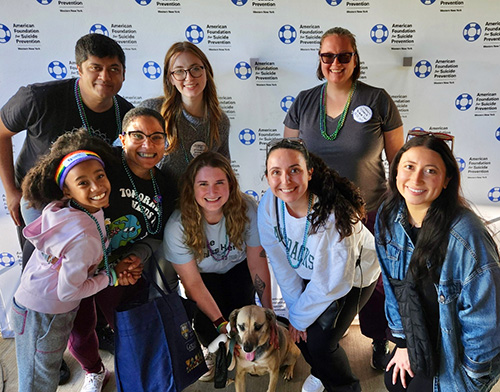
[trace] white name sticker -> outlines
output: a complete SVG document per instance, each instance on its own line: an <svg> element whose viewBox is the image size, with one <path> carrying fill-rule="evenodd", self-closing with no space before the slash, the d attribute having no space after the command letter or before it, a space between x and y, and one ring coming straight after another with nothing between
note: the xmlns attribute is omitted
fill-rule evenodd
<svg viewBox="0 0 500 392"><path fill-rule="evenodd" d="M372 118L373 113L371 108L365 105L362 105L357 107L357 108L353 110L353 117L356 122L360 123L364 123L368 121Z"/></svg>

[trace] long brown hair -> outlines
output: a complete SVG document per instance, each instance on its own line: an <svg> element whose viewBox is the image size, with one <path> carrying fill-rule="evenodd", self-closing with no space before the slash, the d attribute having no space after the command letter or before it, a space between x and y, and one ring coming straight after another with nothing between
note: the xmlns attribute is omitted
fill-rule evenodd
<svg viewBox="0 0 500 392"><path fill-rule="evenodd" d="M191 161L181 180L180 208L182 224L184 229L185 243L192 251L197 262L202 261L204 251L206 244L206 238L203 226L203 213L195 198L194 190L195 178L200 169L206 167L219 168L224 172L227 178L229 186L229 196L228 200L223 207L223 212L226 222L226 231L230 241L236 248L241 250L244 242L244 232L248 221L245 197L249 197L241 192L239 186L237 179L228 159L218 153L209 151L201 154Z"/></svg>
<svg viewBox="0 0 500 392"><path fill-rule="evenodd" d="M213 70L205 54L195 45L187 41L175 43L170 47L166 54L164 61L163 87L164 91L164 101L161 108L161 114L165 121L168 145L165 152L169 153L179 147L179 138L177 125L182 115L182 95L171 81L171 66L176 57L181 53L188 52L194 55L200 59L205 69L207 81L203 94L203 98L206 106L206 116L210 122L209 137L209 149L215 144L220 144L219 124L222 118L222 111L219 104L214 78Z"/></svg>

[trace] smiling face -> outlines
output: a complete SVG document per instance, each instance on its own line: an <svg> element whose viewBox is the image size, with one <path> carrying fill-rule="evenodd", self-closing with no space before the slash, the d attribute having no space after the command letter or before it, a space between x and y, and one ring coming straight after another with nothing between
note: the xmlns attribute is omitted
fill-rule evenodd
<svg viewBox="0 0 500 392"><path fill-rule="evenodd" d="M210 223L217 223L222 217L224 204L228 201L230 193L230 185L225 172L221 169L208 166L200 168L195 177L194 184L194 198L201 208L205 218Z"/></svg>
<svg viewBox="0 0 500 392"><path fill-rule="evenodd" d="M425 147L420 146L411 148L402 155L397 169L396 184L398 190L406 202L410 215L416 214L423 217L434 200L438 198L443 189L447 187L449 180L446 176L446 168L443 160L438 153Z"/></svg>
<svg viewBox="0 0 500 392"><path fill-rule="evenodd" d="M83 100L88 107L94 110L102 103L111 104L112 97L116 95L120 90L125 79L125 69L117 57L106 57L102 58L91 55L82 64L77 66L78 71L80 78L79 85Z"/></svg>
<svg viewBox="0 0 500 392"><path fill-rule="evenodd" d="M139 116L130 121L123 134L119 136L124 150L127 163L131 170L139 177L149 179L149 170L154 168L156 164L160 162L164 154L165 143L153 143L150 137L145 137L141 142L137 142L137 139L127 133L129 132L140 131L146 135L151 135L154 133L164 133L162 126L155 118L148 116Z"/></svg>
<svg viewBox="0 0 500 392"><path fill-rule="evenodd" d="M202 99L204 90L207 82L206 70L204 70L199 78L195 78L187 71L186 78L182 81L177 81L171 74L170 77L171 83L175 86L182 96L183 101L188 100ZM197 56L190 52L186 51L178 54L171 62L169 71L171 72L180 69L186 70L196 66L204 66L203 62Z"/></svg>
<svg viewBox="0 0 500 392"><path fill-rule="evenodd" d="M75 166L70 170L65 179L63 189L63 193L66 198L75 200L79 204L90 212L95 213L100 209L109 205L109 197L111 186L101 163L95 159L91 159L80 163Z"/></svg>
<svg viewBox="0 0 500 392"><path fill-rule="evenodd" d="M299 151L291 149L279 148L270 152L267 161L267 172L266 176L271 190L274 195L285 202L289 208L291 208L296 213L305 209L307 212L308 200L308 183L312 175L312 169L307 170L307 164L303 154Z"/></svg>
<svg viewBox="0 0 500 392"><path fill-rule="evenodd" d="M352 76L357 63L357 56L353 55L349 63L341 64L336 57L332 64L325 64L320 60L322 74L329 83L333 83L339 86L341 86L345 84L350 86L352 82ZM350 39L346 36L334 35L330 35L325 37L320 49L320 53L332 53L336 54L354 52Z"/></svg>

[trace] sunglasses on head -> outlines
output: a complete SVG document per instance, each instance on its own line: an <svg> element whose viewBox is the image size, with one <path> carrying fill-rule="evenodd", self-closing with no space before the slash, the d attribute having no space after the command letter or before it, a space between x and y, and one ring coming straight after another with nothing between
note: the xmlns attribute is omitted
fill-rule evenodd
<svg viewBox="0 0 500 392"><path fill-rule="evenodd" d="M287 146L294 147L297 149L304 150L307 154L307 149L304 140L300 138L296 137L290 137L288 138L279 138L273 139L267 143L266 150L266 156L268 156L271 150L275 148L287 148Z"/></svg>
<svg viewBox="0 0 500 392"><path fill-rule="evenodd" d="M444 141L447 144L451 151L453 151L454 141L454 136L450 134L434 132L429 132L421 130L410 130L407 135L406 142L415 137L423 137L427 136L431 137L435 137L439 139Z"/></svg>
<svg viewBox="0 0 500 392"><path fill-rule="evenodd" d="M320 53L319 55L321 59L321 61L325 64L331 64L337 59L339 63L344 64L348 63L351 61L352 57L356 52L347 52L345 53L337 53L339 54L331 53Z"/></svg>

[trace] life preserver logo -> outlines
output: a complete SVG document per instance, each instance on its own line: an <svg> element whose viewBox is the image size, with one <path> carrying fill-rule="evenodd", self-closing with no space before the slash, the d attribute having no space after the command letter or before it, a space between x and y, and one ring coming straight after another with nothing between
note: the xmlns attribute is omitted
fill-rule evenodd
<svg viewBox="0 0 500 392"><path fill-rule="evenodd" d="M495 131L495 135L496 139L500 141L500 128L499 128Z"/></svg>
<svg viewBox="0 0 500 392"><path fill-rule="evenodd" d="M471 95L467 93L463 93L456 98L455 105L457 109L461 111L465 111L469 109L472 107L473 101L473 99Z"/></svg>
<svg viewBox="0 0 500 392"><path fill-rule="evenodd" d="M244 192L246 194L250 196L257 202L259 201L259 195L253 190L248 190Z"/></svg>
<svg viewBox="0 0 500 392"><path fill-rule="evenodd" d="M342 2L342 0L325 0L327 4L329 4L331 6L337 6L341 4Z"/></svg>
<svg viewBox="0 0 500 392"><path fill-rule="evenodd" d="M0 255L0 266L6 267L10 267L14 265L15 263L15 259L13 255L7 252L1 252Z"/></svg>
<svg viewBox="0 0 500 392"><path fill-rule="evenodd" d="M93 24L89 30L89 33L95 33L104 35L109 37L109 30L104 25L100 24Z"/></svg>
<svg viewBox="0 0 500 392"><path fill-rule="evenodd" d="M480 36L482 31L481 27L478 23L472 22L471 22L464 27L463 34L464 39L469 42L473 42L477 40Z"/></svg>
<svg viewBox="0 0 500 392"><path fill-rule="evenodd" d="M48 71L51 76L55 79L59 80L65 78L67 74L67 69L65 65L62 62L58 61L52 61L48 66Z"/></svg>
<svg viewBox="0 0 500 392"><path fill-rule="evenodd" d="M243 61L238 63L237 63L235 67L234 68L234 72L237 77L242 80L247 80L252 74L252 70L251 66L247 63Z"/></svg>
<svg viewBox="0 0 500 392"><path fill-rule="evenodd" d="M202 42L204 38L204 33L203 29L199 26L195 24L192 24L186 28L185 35L187 40L191 42L191 43L198 44Z"/></svg>
<svg viewBox="0 0 500 392"><path fill-rule="evenodd" d="M278 34L279 40L285 44L290 44L294 42L296 40L297 36L297 32L295 28L293 26L289 25L283 25L279 30Z"/></svg>
<svg viewBox="0 0 500 392"><path fill-rule="evenodd" d="M251 145L255 142L256 138L256 134L255 133L252 129L247 128L242 130L239 134L239 139L242 144L247 145Z"/></svg>
<svg viewBox="0 0 500 392"><path fill-rule="evenodd" d="M51 0L37 0L38 3L42 5L47 5L51 3L53 1Z"/></svg>
<svg viewBox="0 0 500 392"><path fill-rule="evenodd" d="M160 77L162 70L159 64L153 61L147 61L143 66L143 72L146 77L152 80L158 79Z"/></svg>
<svg viewBox="0 0 500 392"><path fill-rule="evenodd" d="M373 42L380 44L386 41L389 35L389 31L387 27L385 25L381 24L377 24L372 28L370 32L370 36Z"/></svg>
<svg viewBox="0 0 500 392"><path fill-rule="evenodd" d="M11 38L11 32L9 28L5 25L4 24L0 24L0 43L3 44L9 42Z"/></svg>
<svg viewBox="0 0 500 392"><path fill-rule="evenodd" d="M431 5L437 0L420 0L422 4L427 5Z"/></svg>
<svg viewBox="0 0 500 392"><path fill-rule="evenodd" d="M139 4L141 6L146 6L150 4L151 2L151 0L135 0L137 4Z"/></svg>
<svg viewBox="0 0 500 392"><path fill-rule="evenodd" d="M460 172L462 172L466 167L466 163L463 158L457 157L456 158L457 164Z"/></svg>
<svg viewBox="0 0 500 392"><path fill-rule="evenodd" d="M244 6L247 2L249 0L231 0L234 5L239 6Z"/></svg>
<svg viewBox="0 0 500 392"><path fill-rule="evenodd" d="M283 97L280 103L281 109L286 113L287 113L295 99L293 96L287 96Z"/></svg>
<svg viewBox="0 0 500 392"><path fill-rule="evenodd" d="M422 79L428 77L430 74L432 70L432 66L429 61L425 60L421 60L415 65L414 70L414 72L417 77Z"/></svg>
<svg viewBox="0 0 500 392"><path fill-rule="evenodd" d="M488 197L490 201L495 202L499 202L500 200L500 187L493 187L488 193Z"/></svg>

